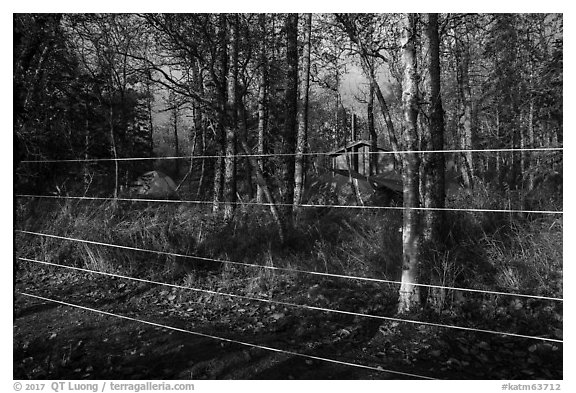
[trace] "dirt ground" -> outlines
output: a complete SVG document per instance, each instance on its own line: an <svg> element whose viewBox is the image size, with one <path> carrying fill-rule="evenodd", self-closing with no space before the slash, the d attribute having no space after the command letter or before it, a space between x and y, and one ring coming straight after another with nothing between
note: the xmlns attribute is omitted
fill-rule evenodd
<svg viewBox="0 0 576 393"><path fill-rule="evenodd" d="M394 322L360 319L356 317L272 307L254 302L220 300L219 307L211 308L209 302L186 302L178 291L143 283L136 283L72 272L59 273L47 272L31 281L24 278L16 287L13 335L14 379L276 379L404 379L413 377L385 372L389 370L441 379L562 379L562 347L536 343L497 337L472 337L463 333ZM160 327L21 295L20 291L153 323L272 348L378 368L382 371L332 363L233 343ZM516 361L533 356L532 362Z"/></svg>

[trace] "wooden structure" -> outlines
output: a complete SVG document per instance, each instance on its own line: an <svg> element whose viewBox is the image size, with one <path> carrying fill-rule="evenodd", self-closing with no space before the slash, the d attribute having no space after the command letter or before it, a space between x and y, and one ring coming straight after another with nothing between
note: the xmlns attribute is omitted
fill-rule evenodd
<svg viewBox="0 0 576 393"><path fill-rule="evenodd" d="M373 175L379 173L390 171L394 169L394 159L390 151L381 147L376 147L376 152L371 153L371 142L367 140L358 140L327 153L331 160L331 169L336 170L351 170L365 176ZM371 154L376 161L375 165L376 173L370 173L370 158Z"/></svg>

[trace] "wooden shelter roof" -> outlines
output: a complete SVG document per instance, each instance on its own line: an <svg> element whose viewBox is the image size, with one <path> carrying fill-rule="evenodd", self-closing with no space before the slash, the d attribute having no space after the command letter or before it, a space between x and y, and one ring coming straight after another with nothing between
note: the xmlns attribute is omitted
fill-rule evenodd
<svg viewBox="0 0 576 393"><path fill-rule="evenodd" d="M365 146L370 147L372 143L368 140L359 140L347 144L329 152L328 155L331 156L337 156L346 152L358 146ZM377 150L382 151L391 151L380 146L377 146Z"/></svg>

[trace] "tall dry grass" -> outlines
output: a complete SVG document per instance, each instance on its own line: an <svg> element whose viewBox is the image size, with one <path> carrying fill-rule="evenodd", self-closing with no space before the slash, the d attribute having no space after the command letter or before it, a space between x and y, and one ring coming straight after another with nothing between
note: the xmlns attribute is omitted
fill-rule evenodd
<svg viewBox="0 0 576 393"><path fill-rule="evenodd" d="M17 256L83 267L95 270L135 275L168 281L270 296L285 285L298 285L310 289L323 280L317 276L290 273L264 268L273 267L398 280L401 272L401 212L388 210L372 211L338 209L304 210L286 235L285 244L279 243L273 221L265 207L253 206L240 206L233 220L226 222L218 215L213 215L209 205L161 204L62 200L58 201L38 200L17 206L17 225L21 229L67 237L190 256L190 258L157 254L21 234L16 235ZM471 213L462 211L448 213L446 221L446 244L426 254L432 283L449 286L516 292L562 297L562 217L522 217L497 213ZM450 198L449 207L501 208L507 204L503 197L486 186L479 185L473 193L463 191ZM470 295L444 291L434 300L437 311L460 308ZM201 258L234 261L258 265L263 267L245 267L205 260ZM351 285L349 279L330 284L343 287ZM385 286L382 290L394 296L395 286ZM33 265L23 264L24 271L31 271Z"/></svg>

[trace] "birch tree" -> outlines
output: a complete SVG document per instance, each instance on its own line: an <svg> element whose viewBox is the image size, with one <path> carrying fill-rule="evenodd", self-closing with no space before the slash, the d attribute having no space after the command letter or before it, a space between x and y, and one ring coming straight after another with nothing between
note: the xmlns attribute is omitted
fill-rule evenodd
<svg viewBox="0 0 576 393"><path fill-rule="evenodd" d="M304 169L305 158L304 154L306 149L307 141L308 115L309 81L310 83L310 56L311 38L312 14L307 14L304 26L304 38L303 36L304 45L302 59L302 66L301 89L300 94L301 100L298 112L298 127L295 162L295 170L294 205L300 204L302 197L305 172Z"/></svg>
<svg viewBox="0 0 576 393"><path fill-rule="evenodd" d="M419 227L420 215L418 210L419 206L419 173L420 159L418 153L407 153L403 160L403 205L405 209L403 216L403 234L402 241L403 249L401 285L400 289L398 310L400 314L412 311L418 307L420 303L418 286L419 270ZM402 38L401 47L402 51L403 77L402 96L403 114L404 140L406 151L418 151L418 132L417 128L418 108L418 77L416 47L416 32L417 18L415 14L407 14L403 22Z"/></svg>
<svg viewBox="0 0 576 393"><path fill-rule="evenodd" d="M224 173L225 195L225 202L224 216L227 221L232 218L236 205L236 155L237 111L237 97L238 57L239 23L239 17L237 14L229 15L230 20L229 61L227 80L227 95L225 125L225 168Z"/></svg>

